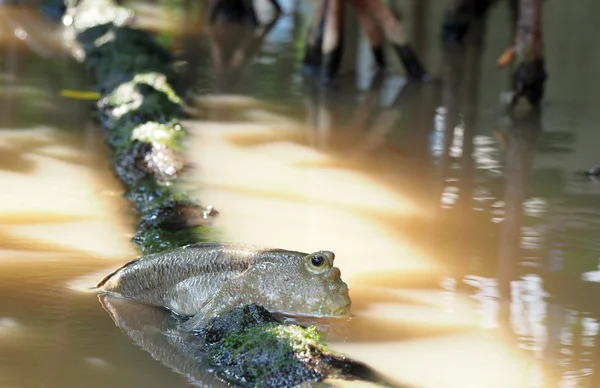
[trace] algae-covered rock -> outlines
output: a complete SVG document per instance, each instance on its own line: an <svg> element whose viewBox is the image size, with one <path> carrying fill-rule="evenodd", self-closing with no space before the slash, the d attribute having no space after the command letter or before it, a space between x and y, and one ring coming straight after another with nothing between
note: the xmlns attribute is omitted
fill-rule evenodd
<svg viewBox="0 0 600 388"><path fill-rule="evenodd" d="M122 84L98 102L100 118L106 133L106 141L116 152L115 163L118 177L127 185L131 186L148 174L162 182L176 178L185 166L182 143L185 133L181 126L174 118L180 107L180 100L166 82L165 77L159 74L150 73L135 76L132 81Z"/></svg>
<svg viewBox="0 0 600 388"><path fill-rule="evenodd" d="M113 161L113 165L117 176L125 185L130 186L134 185L141 180L148 177L150 175L144 165L146 156L152 149L152 145L150 144L139 142L133 142L130 147L124 149L116 154L115 155Z"/></svg>
<svg viewBox="0 0 600 388"><path fill-rule="evenodd" d="M160 183L165 183L175 179L185 167L185 161L182 154L177 152L170 148L159 144L133 141L130 147L121 150L114 156L114 166L116 173L119 178L125 185L130 186L134 185L139 181L148 177Z"/></svg>
<svg viewBox="0 0 600 388"><path fill-rule="evenodd" d="M312 381L320 381L326 376L328 371L318 367L319 363L315 359L319 354L316 346L310 337L313 332L294 326L287 326L274 323L270 323L228 333L209 353L210 361L218 367L219 375L229 381L240 385L270 387L296 386L303 382Z"/></svg>
<svg viewBox="0 0 600 388"><path fill-rule="evenodd" d="M122 127L128 127L132 132L135 127L150 121L162 123L168 123L181 113L181 100L167 83L165 75L154 73L145 73L134 76L132 80L119 85L109 94L98 102L98 106L101 113L101 119L104 126L119 131L123 131Z"/></svg>
<svg viewBox="0 0 600 388"><path fill-rule="evenodd" d="M175 192L171 186L166 186L149 177L147 177L142 180L137 181L134 185L129 185L129 190L125 193L125 197L135 205L140 214L149 213L167 203L176 202L181 202L185 200L185 195L179 192Z"/></svg>
<svg viewBox="0 0 600 388"><path fill-rule="evenodd" d="M137 100L139 96L138 92L143 94L143 84L153 89L153 91L147 89L145 94L149 94L154 91L160 92L165 95L168 101L176 106L182 103L181 98L177 95L169 84L164 74L154 72L138 73L132 77L131 81L121 84L104 99L101 102L101 107L111 106L116 107L123 104L128 104Z"/></svg>
<svg viewBox="0 0 600 388"><path fill-rule="evenodd" d="M298 385L303 382L322 380L326 374L318 366L319 362L310 363L304 362L312 357L312 352L318 352L324 345L315 330L301 328L297 326L282 325L265 309L255 304L238 308L210 322L207 327L198 332L207 345L207 354L209 362L216 367L219 376L234 384L251 387L289 387Z"/></svg>
<svg viewBox="0 0 600 388"><path fill-rule="evenodd" d="M131 135L132 139L147 143L155 143L169 148L175 151L182 152L182 141L185 133L180 124L175 122L166 124L155 122L146 122L134 128Z"/></svg>
<svg viewBox="0 0 600 388"><path fill-rule="evenodd" d="M197 330L196 334L204 341L207 358L216 371L217 375L231 383L244 387L292 387L309 382L319 382L329 378L370 381L386 386L392 386L366 365L335 354L328 350L318 331L313 326L306 328L295 325L284 325L265 309L260 306L253 304L236 308L212 320L205 326Z"/></svg>
<svg viewBox="0 0 600 388"><path fill-rule="evenodd" d="M139 236L145 236L149 236L147 230L154 228L162 229L166 232L173 232L183 229L210 225L215 217L219 214L212 206L205 207L191 200L170 183L161 182L134 165L135 163L123 161L123 165L115 165L123 181L129 181L129 190L125 193L125 197L134 204L140 219L137 226ZM156 235L157 231L152 231L150 235ZM144 147L148 147L148 144L140 143ZM147 241L140 237L139 242Z"/></svg>
<svg viewBox="0 0 600 388"><path fill-rule="evenodd" d="M185 169L185 161L183 155L175 150L166 146L152 142L152 147L150 152L146 154L144 159L146 171L153 175L158 182L165 182L177 178L180 173Z"/></svg>

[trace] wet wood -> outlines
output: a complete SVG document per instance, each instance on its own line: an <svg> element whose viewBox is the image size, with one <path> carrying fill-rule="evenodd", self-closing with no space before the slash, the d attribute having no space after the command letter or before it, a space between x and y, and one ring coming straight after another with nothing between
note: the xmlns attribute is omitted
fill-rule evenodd
<svg viewBox="0 0 600 388"><path fill-rule="evenodd" d="M468 27L468 15L465 15L464 9L465 10L467 3L470 3L474 0L444 0L444 14L442 28L442 40L445 42L461 42L466 34Z"/></svg>
<svg viewBox="0 0 600 388"><path fill-rule="evenodd" d="M541 25L541 0L520 0L520 4L518 16L516 35L515 49L518 62L528 62L542 57L543 48L542 44Z"/></svg>
<svg viewBox="0 0 600 388"><path fill-rule="evenodd" d="M420 81L426 81L430 78L425 71L424 68L412 46L408 44L403 45L394 45L394 48L402 63L409 78Z"/></svg>
<svg viewBox="0 0 600 388"><path fill-rule="evenodd" d="M444 6L444 17L442 31L442 38L445 43L461 43L471 28L471 24L476 21L483 19L485 17L488 10L498 0L446 0Z"/></svg>
<svg viewBox="0 0 600 388"><path fill-rule="evenodd" d="M378 21L387 39L393 46L407 73L408 77L418 80L425 80L427 75L414 50L411 46L406 38L403 26L399 19L395 16L391 9L379 0L354 0L354 4L362 9L360 11L371 16Z"/></svg>
<svg viewBox="0 0 600 388"><path fill-rule="evenodd" d="M380 68L385 66L384 49L385 39L390 42L401 61L409 78L419 80L427 80L428 76L414 50L406 39L402 24L389 7L379 0L352 0L352 4L356 10L358 21L368 37L376 63ZM334 77L338 71L342 55L344 15L344 0L322 0L316 10L312 25L308 32L304 62L306 70L310 70L321 67L321 74L326 82ZM316 48L321 36L322 31L321 58Z"/></svg>
<svg viewBox="0 0 600 388"><path fill-rule="evenodd" d="M512 104L515 104L521 97L525 97L533 107L537 107L542 99L544 91L544 86L547 76L545 70L543 55L542 27L541 22L542 0L520 0L515 41L515 55L517 63L517 68L513 74L513 95Z"/></svg>

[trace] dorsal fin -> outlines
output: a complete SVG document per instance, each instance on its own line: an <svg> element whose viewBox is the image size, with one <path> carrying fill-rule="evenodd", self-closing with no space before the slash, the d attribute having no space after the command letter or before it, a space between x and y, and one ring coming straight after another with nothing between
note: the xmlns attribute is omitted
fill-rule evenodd
<svg viewBox="0 0 600 388"><path fill-rule="evenodd" d="M124 268L129 266L133 264L141 259L141 257L130 261L119 267L109 274L102 279L95 287L95 288L99 288L103 286L105 284L118 272Z"/></svg>

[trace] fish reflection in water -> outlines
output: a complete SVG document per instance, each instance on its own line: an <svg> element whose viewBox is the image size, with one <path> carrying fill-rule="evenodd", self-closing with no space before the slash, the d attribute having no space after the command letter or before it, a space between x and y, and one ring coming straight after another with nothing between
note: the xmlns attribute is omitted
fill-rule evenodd
<svg viewBox="0 0 600 388"><path fill-rule="evenodd" d="M108 295L99 295L100 302L116 324L134 343L166 366L176 372L185 376L192 385L200 387L226 387L231 386L215 376L214 371L208 364L201 339L192 333L177 330L178 320L165 309L140 303L134 301ZM328 321L316 322L293 318L282 318L288 323L305 324L309 323L313 325L327 337L343 335L343 322L341 331L335 325ZM306 387L312 386L319 387L336 386L337 383L323 382L311 382L302 384ZM370 386L370 383L361 382L362 386Z"/></svg>
<svg viewBox="0 0 600 388"><path fill-rule="evenodd" d="M228 385L213 375L206 362L206 358L201 349L201 341L192 334L175 330L176 320L164 309L139 303L133 301L101 294L99 298L102 305L109 314L115 323L134 343L147 352L154 358L176 372L186 376L194 386L203 387L227 387Z"/></svg>

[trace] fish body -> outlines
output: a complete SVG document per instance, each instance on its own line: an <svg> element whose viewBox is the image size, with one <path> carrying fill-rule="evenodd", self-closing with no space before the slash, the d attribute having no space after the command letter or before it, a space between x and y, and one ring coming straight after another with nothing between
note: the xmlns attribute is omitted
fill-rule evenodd
<svg viewBox="0 0 600 388"><path fill-rule="evenodd" d="M335 317L348 315L351 303L347 286L341 279L340 270L333 266L334 254L329 251L321 251L308 254L280 249L268 249L245 245L217 243L198 243L169 251L145 256L132 261L119 268L102 280L97 286L101 292L134 300L144 303L164 307L179 315L195 317L189 325L198 325L234 307L252 303L261 305L269 311L298 316Z"/></svg>

